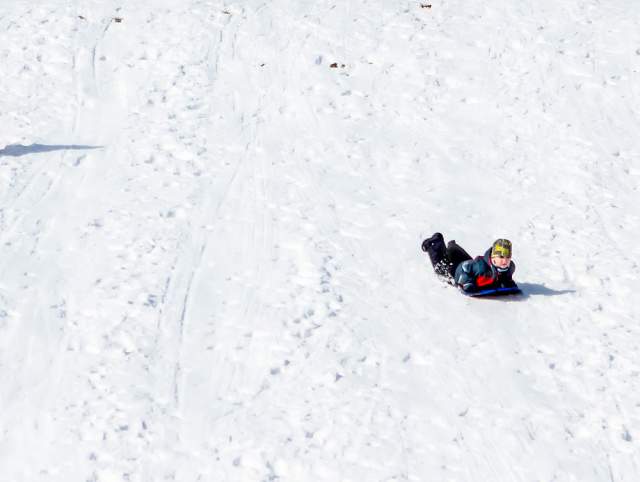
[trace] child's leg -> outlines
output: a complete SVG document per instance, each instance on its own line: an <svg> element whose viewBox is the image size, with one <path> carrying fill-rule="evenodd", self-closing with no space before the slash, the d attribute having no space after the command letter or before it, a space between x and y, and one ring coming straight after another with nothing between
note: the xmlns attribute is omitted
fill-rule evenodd
<svg viewBox="0 0 640 482"><path fill-rule="evenodd" d="M430 237L424 240L422 244L422 250L428 254L431 262L434 268L446 257L446 249L443 237L441 233L436 233Z"/></svg>
<svg viewBox="0 0 640 482"><path fill-rule="evenodd" d="M446 250L446 255L451 263L450 270L450 274L452 278L458 265L464 261L472 259L472 257L460 246L453 240L448 242Z"/></svg>
<svg viewBox="0 0 640 482"><path fill-rule="evenodd" d="M436 274L444 277L448 279L452 277L450 273L450 268L451 262L447 256L447 252L442 234L440 233L436 233L432 236L424 240L422 244L422 250L428 254L433 267Z"/></svg>

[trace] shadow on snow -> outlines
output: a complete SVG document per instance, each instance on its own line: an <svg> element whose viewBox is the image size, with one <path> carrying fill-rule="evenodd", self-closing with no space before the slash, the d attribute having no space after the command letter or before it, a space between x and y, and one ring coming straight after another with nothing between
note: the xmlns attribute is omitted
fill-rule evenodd
<svg viewBox="0 0 640 482"><path fill-rule="evenodd" d="M518 285L523 292L523 296L554 296L572 293L576 290L556 290L552 289L540 284L528 283L518 283Z"/></svg>
<svg viewBox="0 0 640 482"><path fill-rule="evenodd" d="M48 152L62 150L86 150L102 148L103 146L73 145L53 145L35 144L27 145L13 144L7 146L0 150L0 157L7 156L18 157L30 154Z"/></svg>

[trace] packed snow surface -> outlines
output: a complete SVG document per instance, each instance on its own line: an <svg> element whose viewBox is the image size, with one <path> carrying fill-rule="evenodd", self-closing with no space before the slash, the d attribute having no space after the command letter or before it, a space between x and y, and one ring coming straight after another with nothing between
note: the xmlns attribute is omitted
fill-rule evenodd
<svg viewBox="0 0 640 482"><path fill-rule="evenodd" d="M0 481L294 481L640 481L640 312L638 308L640 215L640 5L636 0L446 1L428 3L384 0L2 0L0 8ZM478 256L498 237L511 238L522 297L505 300L470 299L437 281L419 244L437 230Z"/></svg>

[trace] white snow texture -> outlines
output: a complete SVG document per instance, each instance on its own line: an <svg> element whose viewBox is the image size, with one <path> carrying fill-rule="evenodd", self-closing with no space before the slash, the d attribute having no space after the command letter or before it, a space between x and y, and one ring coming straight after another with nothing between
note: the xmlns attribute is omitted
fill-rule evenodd
<svg viewBox="0 0 640 482"><path fill-rule="evenodd" d="M2 0L0 12L0 481L38 482L189 481L356 481L640 481L640 312L638 308L640 215L640 3L636 0L409 1L374 0ZM497 300L467 298L437 280L419 244L437 230L478 256L499 236L512 239L522 297Z"/></svg>

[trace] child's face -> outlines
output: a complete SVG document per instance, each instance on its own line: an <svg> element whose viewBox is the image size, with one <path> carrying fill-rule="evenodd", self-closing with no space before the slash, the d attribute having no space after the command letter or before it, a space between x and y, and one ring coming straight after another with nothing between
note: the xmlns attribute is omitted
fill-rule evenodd
<svg viewBox="0 0 640 482"><path fill-rule="evenodd" d="M507 268L509 265L511 261L511 257L496 256L492 256L491 259L493 265L499 268Z"/></svg>

